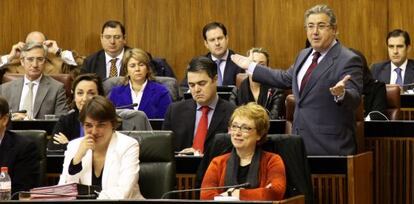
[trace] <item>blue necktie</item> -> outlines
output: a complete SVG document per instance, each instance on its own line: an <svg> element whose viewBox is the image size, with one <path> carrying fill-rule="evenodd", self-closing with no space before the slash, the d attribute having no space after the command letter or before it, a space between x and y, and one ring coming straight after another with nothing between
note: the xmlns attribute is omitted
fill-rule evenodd
<svg viewBox="0 0 414 204"><path fill-rule="evenodd" d="M218 80L217 84L218 86L222 86L223 78L222 80L222 75L220 69L220 65L222 61L221 59L218 59L215 61L217 65L217 70Z"/></svg>
<svg viewBox="0 0 414 204"><path fill-rule="evenodd" d="M399 68L397 68L394 70L397 74L397 78L395 82L395 84L399 84L397 85L402 86L403 84L402 77L401 73L402 69L398 67Z"/></svg>

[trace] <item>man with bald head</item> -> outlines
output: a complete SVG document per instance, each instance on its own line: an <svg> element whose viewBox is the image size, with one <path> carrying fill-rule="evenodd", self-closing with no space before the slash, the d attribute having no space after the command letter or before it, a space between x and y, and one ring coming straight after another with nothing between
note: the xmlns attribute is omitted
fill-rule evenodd
<svg viewBox="0 0 414 204"><path fill-rule="evenodd" d="M0 62L1 76L5 73L20 74L24 74L24 68L21 66L20 59L21 50L26 43L33 42L43 44L48 47L48 52L45 64L44 74L51 74L66 73L70 74L74 77L79 74L80 66L83 61L83 57L77 55L76 52L67 50L62 50L58 45L56 41L52 40L48 40L44 34L38 31L33 31L28 34L26 38L25 42L19 42L14 45L13 46L9 54L5 55L0 58Z"/></svg>

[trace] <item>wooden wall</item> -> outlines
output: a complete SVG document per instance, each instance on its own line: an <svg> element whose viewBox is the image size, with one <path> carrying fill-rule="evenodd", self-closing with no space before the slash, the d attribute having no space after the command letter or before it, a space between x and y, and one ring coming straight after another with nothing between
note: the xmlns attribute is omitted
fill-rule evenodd
<svg viewBox="0 0 414 204"><path fill-rule="evenodd" d="M220 21L228 27L229 44L230 48L244 54L251 46L261 46L267 48L271 55L271 66L276 67L287 68L294 60L298 51L304 47L306 36L303 26L303 15L305 10L318 3L325 3L331 6L337 14L339 35L340 41L347 46L361 50L366 56L369 63L375 62L387 59L387 52L385 44L385 38L388 31L395 28L407 29L414 37L414 26L411 22L414 16L410 9L414 7L414 2L410 0L349 0L343 1L325 0L175 0L0 0L1 11L0 20L1 33L0 38L0 53L5 54L9 52L12 45L19 41L24 41L27 33L34 30L42 31L51 39L55 39L62 48L75 50L83 55L87 55L100 49L100 43L99 36L102 24L109 19L119 20L125 24L127 31L127 41L129 46L142 48L150 52L155 56L165 57L175 71L179 79L183 79L185 66L193 56L204 54L208 51L204 48L201 30L204 24L213 21ZM414 56L411 51L410 56Z"/></svg>

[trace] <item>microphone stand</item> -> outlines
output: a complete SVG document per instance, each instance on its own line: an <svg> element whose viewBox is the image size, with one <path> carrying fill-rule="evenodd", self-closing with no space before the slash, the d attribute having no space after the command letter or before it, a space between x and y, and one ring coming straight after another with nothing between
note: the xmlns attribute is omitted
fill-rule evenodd
<svg viewBox="0 0 414 204"><path fill-rule="evenodd" d="M231 193L236 189L242 188L246 188L250 186L250 183L244 183L242 184L235 185L229 186L221 186L215 187L197 188L191 189L177 190L169 191L163 194L161 198L161 199L165 199L166 196L172 194L179 193L190 192L197 191L212 190L216 190L225 189L234 188L230 193L230 197L231 195Z"/></svg>

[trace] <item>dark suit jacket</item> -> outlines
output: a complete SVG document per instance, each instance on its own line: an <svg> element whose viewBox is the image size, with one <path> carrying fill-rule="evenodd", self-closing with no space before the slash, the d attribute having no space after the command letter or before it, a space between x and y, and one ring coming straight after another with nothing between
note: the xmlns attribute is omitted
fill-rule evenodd
<svg viewBox="0 0 414 204"><path fill-rule="evenodd" d="M230 49L229 52L226 62L226 63L222 85L225 86L232 85L236 85L236 77L238 73L241 73L245 71L242 69L233 62L230 57L232 57L230 56L236 53ZM181 84L181 86L188 87L187 81L187 77L186 75ZM211 59L211 53L206 54L206 58L207 57Z"/></svg>
<svg viewBox="0 0 414 204"><path fill-rule="evenodd" d="M355 130L356 126L355 112L360 103L360 99L362 91L362 63L360 58L350 50L344 47L338 42L329 51L319 63L311 75L304 89L300 93L297 81L297 75L303 64L312 51L312 48L305 49L300 52L293 66L286 71L280 70L273 70L257 65L253 75L253 80L270 86L284 89L292 87L292 91L296 101L293 125L293 133L302 136L304 141L308 155L345 155L354 154L356 150ZM342 101L336 102L329 90L347 75L351 75L351 79L346 84L346 92Z"/></svg>
<svg viewBox="0 0 414 204"><path fill-rule="evenodd" d="M43 119L45 114L49 114L62 115L67 112L67 103L64 85L56 80L49 76L43 75L40 81L38 89L35 97L35 101L33 105L33 114L34 118L39 119ZM21 95L23 89L24 77L22 77L15 80L5 83L0 86L0 95L6 98L9 104L11 110L15 111L19 110Z"/></svg>
<svg viewBox="0 0 414 204"><path fill-rule="evenodd" d="M60 117L53 130L52 137L49 141L48 144L48 149L53 150L62 149L66 149L67 144L62 145L60 144L54 144L53 141L53 137L54 135L59 133L60 132L64 134L67 138L69 142L70 141L79 137L80 137L80 129L79 112L78 110L75 110L71 111L67 114Z"/></svg>
<svg viewBox="0 0 414 204"><path fill-rule="evenodd" d="M163 125L163 130L172 130L175 135L175 150L180 151L185 148L191 147L193 143L194 132L195 128L196 108L196 102L192 99L187 99L187 100L176 102L171 104L168 109L165 118ZM229 102L219 98L218 102L214 111L208 130L204 146L205 151L208 147L215 134L220 133L224 133L228 131L228 122L236 106Z"/></svg>
<svg viewBox="0 0 414 204"><path fill-rule="evenodd" d="M374 78L387 84L390 84L391 70L391 61L384 61L386 62L377 63L372 65L371 70L372 74ZM403 82L405 84L409 84L414 83L414 61L410 59L408 59Z"/></svg>
<svg viewBox="0 0 414 204"><path fill-rule="evenodd" d="M6 131L2 141L0 145L0 165L2 168L4 166L8 167L8 172L11 178L12 182L12 193L20 191L27 191L39 185L38 180L40 172L39 153L36 144L27 138L20 136L8 131Z"/></svg>
<svg viewBox="0 0 414 204"><path fill-rule="evenodd" d="M257 103L266 109L269 115L270 119L279 119L285 115L284 106L285 108L285 97L284 90L270 87L265 85L261 85ZM230 98L230 102L238 106L246 104L250 102L255 102L253 94L250 88L250 82L248 77L241 83L239 90L236 86L232 91Z"/></svg>
<svg viewBox="0 0 414 204"><path fill-rule="evenodd" d="M156 82L148 80L145 88L143 92L142 98L140 103L138 109L146 113L146 114L149 119L158 118L164 118L166 110L172 101L171 97L167 88L160 84ZM122 85L120 86L116 86L112 88L109 98L113 103L117 107L132 104L131 90L129 85ZM131 106L130 109L134 109Z"/></svg>
<svg viewBox="0 0 414 204"><path fill-rule="evenodd" d="M106 67L105 52L103 49L87 57L84 62L82 66L81 73L95 73L99 76L100 76L102 80L107 78ZM126 73L123 72L122 67L121 67L119 76L124 76ZM128 49L126 46L124 49Z"/></svg>

